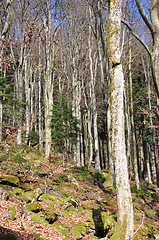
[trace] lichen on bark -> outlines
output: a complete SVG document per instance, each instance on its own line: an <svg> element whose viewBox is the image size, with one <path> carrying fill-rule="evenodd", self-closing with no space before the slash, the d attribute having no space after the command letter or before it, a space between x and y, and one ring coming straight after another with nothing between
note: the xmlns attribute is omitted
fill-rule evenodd
<svg viewBox="0 0 159 240"><path fill-rule="evenodd" d="M116 185L117 195L118 215L116 228L114 233L111 239L115 239L119 240L121 239L128 240L133 239L133 213L132 200L128 176L128 170L126 153L125 140L124 117L124 103L123 99L124 89L124 78L122 66L121 61L120 33L121 33L122 0L110 0L109 11L108 36L108 56L110 76L110 100L111 122L111 139L112 157L115 164L115 171Z"/></svg>

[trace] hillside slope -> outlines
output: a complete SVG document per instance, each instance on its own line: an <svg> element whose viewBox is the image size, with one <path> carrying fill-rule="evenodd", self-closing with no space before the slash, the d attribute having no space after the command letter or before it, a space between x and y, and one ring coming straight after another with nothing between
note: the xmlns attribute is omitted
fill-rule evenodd
<svg viewBox="0 0 159 240"><path fill-rule="evenodd" d="M64 167L61 155L53 154L49 161L45 159L43 154L38 152L37 148L31 148L26 145L18 146L10 141L0 143L0 235L1 240L9 239L30 240L37 239L57 240L64 239L66 240L83 239L87 240L92 239L110 239L115 227L117 216L116 192L114 188L109 185L109 174L105 171L100 174L95 174L93 170L89 171L85 168L77 168L73 162L66 162ZM134 208L134 230L135 232L134 239L159 239L159 190L154 186L144 182L141 191L137 191L133 180L131 186Z"/></svg>

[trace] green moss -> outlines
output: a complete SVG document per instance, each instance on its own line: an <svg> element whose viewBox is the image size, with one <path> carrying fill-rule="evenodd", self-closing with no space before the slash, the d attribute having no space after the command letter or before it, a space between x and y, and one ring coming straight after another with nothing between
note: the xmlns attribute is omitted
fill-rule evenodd
<svg viewBox="0 0 159 240"><path fill-rule="evenodd" d="M15 196L20 195L20 197L23 193L24 192L23 189L19 188L15 188L13 191L13 195L17 195Z"/></svg>
<svg viewBox="0 0 159 240"><path fill-rule="evenodd" d="M48 239L42 238L41 238L39 234L34 234L34 235L36 239L37 240L46 240Z"/></svg>
<svg viewBox="0 0 159 240"><path fill-rule="evenodd" d="M83 210L84 209L90 209L89 205L86 203L82 203Z"/></svg>
<svg viewBox="0 0 159 240"><path fill-rule="evenodd" d="M13 234L9 233L5 235L1 234L0 235L0 239L3 240L17 240L16 236Z"/></svg>
<svg viewBox="0 0 159 240"><path fill-rule="evenodd" d="M18 177L14 176L8 176L0 175L0 178L1 182L8 182L6 183L10 184L14 186L18 186L19 187L20 186L20 182Z"/></svg>
<svg viewBox="0 0 159 240"><path fill-rule="evenodd" d="M57 218L58 217L54 214L56 213L43 211L42 214L45 220L50 224L54 223Z"/></svg>
<svg viewBox="0 0 159 240"><path fill-rule="evenodd" d="M25 194L24 199L27 203L32 202L33 198L33 196L31 195L26 195Z"/></svg>
<svg viewBox="0 0 159 240"><path fill-rule="evenodd" d="M39 224L48 224L46 225L50 224L45 220L46 219L40 216L40 215L36 213L32 213L32 217L31 215L32 221L33 221Z"/></svg>
<svg viewBox="0 0 159 240"><path fill-rule="evenodd" d="M118 240L116 239L121 240L125 240L126 225L126 218L121 225L121 223L118 219L115 230L111 238L109 239L114 240Z"/></svg>
<svg viewBox="0 0 159 240"><path fill-rule="evenodd" d="M59 223L54 223L53 225L56 229L56 230L61 232L65 237L64 239L66 240L70 239L66 236L68 236L68 232L69 228L67 225Z"/></svg>
<svg viewBox="0 0 159 240"><path fill-rule="evenodd" d="M26 208L27 209L32 212L37 213L42 210L42 207L38 204L35 203L31 203L27 205Z"/></svg>
<svg viewBox="0 0 159 240"><path fill-rule="evenodd" d="M87 218L88 226L93 229L94 229L94 221L92 217L92 211L85 210L84 212Z"/></svg>
<svg viewBox="0 0 159 240"><path fill-rule="evenodd" d="M54 204L57 202L51 201L48 205L48 210L50 210L52 212L57 213L56 208L55 210Z"/></svg>
<svg viewBox="0 0 159 240"><path fill-rule="evenodd" d="M70 206L68 210L70 214L71 213L75 213L73 214L77 213L77 211L73 205L71 206Z"/></svg>
<svg viewBox="0 0 159 240"><path fill-rule="evenodd" d="M138 216L134 215L134 220L135 222L140 220L140 218Z"/></svg>
<svg viewBox="0 0 159 240"><path fill-rule="evenodd" d="M109 171L108 173L104 172L103 171L103 175L105 178L105 182L104 180L103 186L106 188L110 186L111 186L111 182L112 178L111 176L111 172Z"/></svg>
<svg viewBox="0 0 159 240"><path fill-rule="evenodd" d="M16 213L17 207L17 205L15 205L9 208L7 209L12 212L11 215L10 219L13 221L14 220L15 220Z"/></svg>
<svg viewBox="0 0 159 240"><path fill-rule="evenodd" d="M84 223L79 223L77 224L73 224L72 230L72 234L75 236L81 234L83 231L85 234L86 230L86 224Z"/></svg>

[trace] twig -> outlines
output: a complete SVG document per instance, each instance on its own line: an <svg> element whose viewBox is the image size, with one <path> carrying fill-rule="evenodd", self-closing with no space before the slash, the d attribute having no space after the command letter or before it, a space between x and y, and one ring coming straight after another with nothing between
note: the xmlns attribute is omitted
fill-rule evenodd
<svg viewBox="0 0 159 240"><path fill-rule="evenodd" d="M142 226L144 223L144 216L145 216L143 211L142 210L143 214L142 220L141 224L137 229L134 234L135 235Z"/></svg>

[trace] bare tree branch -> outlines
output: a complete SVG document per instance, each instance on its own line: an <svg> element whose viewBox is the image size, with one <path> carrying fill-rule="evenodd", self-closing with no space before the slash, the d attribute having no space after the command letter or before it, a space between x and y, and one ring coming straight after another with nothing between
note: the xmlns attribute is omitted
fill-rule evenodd
<svg viewBox="0 0 159 240"><path fill-rule="evenodd" d="M149 29L153 37L155 30L155 29L153 25L145 12L145 11L142 5L140 0L135 0L136 2L136 4L138 8L139 12L143 19L145 23Z"/></svg>
<svg viewBox="0 0 159 240"><path fill-rule="evenodd" d="M133 36L141 43L151 58L151 53L149 48L146 43L142 40L143 39L139 37L137 33L135 33L132 27L126 20L123 19L121 20L123 24L125 24L130 31Z"/></svg>

